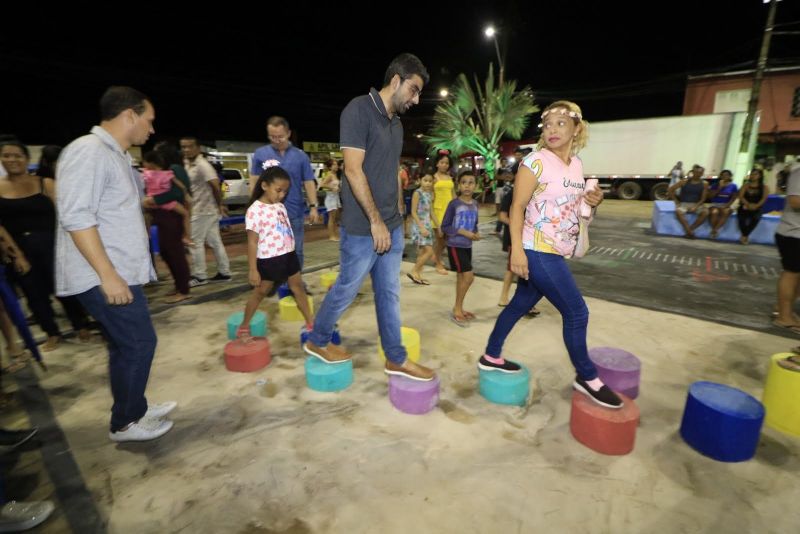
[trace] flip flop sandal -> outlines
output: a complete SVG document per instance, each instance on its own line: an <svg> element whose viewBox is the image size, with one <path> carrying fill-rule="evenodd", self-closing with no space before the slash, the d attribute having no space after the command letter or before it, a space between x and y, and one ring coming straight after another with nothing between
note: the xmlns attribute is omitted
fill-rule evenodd
<svg viewBox="0 0 800 534"><path fill-rule="evenodd" d="M407 277L415 284L420 285L424 285L421 280L418 279L413 277L413 275L409 273L407 273Z"/></svg>
<svg viewBox="0 0 800 534"><path fill-rule="evenodd" d="M464 319L460 319L455 316L455 314L451 313L450 316L450 320L458 326L464 328L468 326L468 322Z"/></svg>
<svg viewBox="0 0 800 534"><path fill-rule="evenodd" d="M22 369L27 366L27 360L21 357L13 359L9 365L3 368L3 373L7 373L9 374L14 373Z"/></svg>
<svg viewBox="0 0 800 534"><path fill-rule="evenodd" d="M469 320L473 320L476 319L476 315L474 313L465 311L464 314L465 319Z"/></svg>

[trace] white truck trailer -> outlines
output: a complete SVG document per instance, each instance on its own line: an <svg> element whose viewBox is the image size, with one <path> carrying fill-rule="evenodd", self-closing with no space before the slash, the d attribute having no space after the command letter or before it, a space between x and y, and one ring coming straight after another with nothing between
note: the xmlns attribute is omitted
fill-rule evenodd
<svg viewBox="0 0 800 534"><path fill-rule="evenodd" d="M705 178L715 178L722 169L729 169L734 172L734 180L741 183L743 176L742 170L737 168L742 131L746 112L680 116L590 123L588 145L580 153L585 176L597 178L601 187L615 194L618 198L632 200L643 198L666 200L669 181L669 173L677 161L682 161L685 174L695 163L705 167ZM749 157L746 167L752 166L758 123L753 128L754 134L750 144Z"/></svg>

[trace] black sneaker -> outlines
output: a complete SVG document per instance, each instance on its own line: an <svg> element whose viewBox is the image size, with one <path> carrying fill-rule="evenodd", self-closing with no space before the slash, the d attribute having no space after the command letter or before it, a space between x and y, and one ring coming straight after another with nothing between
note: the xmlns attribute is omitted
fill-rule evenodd
<svg viewBox="0 0 800 534"><path fill-rule="evenodd" d="M594 402L599 405L609 408L614 409L622 408L624 404L617 394L611 390L608 386L604 385L598 391L594 391L584 380L576 376L573 386L574 389L590 398Z"/></svg>
<svg viewBox="0 0 800 534"><path fill-rule="evenodd" d="M211 282L220 282L229 281L233 278L232 277L231 275L226 275L219 273L209 279Z"/></svg>
<svg viewBox="0 0 800 534"><path fill-rule="evenodd" d="M479 359L478 366L479 369L489 371L498 371L506 373L516 373L521 371L521 366L514 362L505 359L503 364L492 363L483 356Z"/></svg>

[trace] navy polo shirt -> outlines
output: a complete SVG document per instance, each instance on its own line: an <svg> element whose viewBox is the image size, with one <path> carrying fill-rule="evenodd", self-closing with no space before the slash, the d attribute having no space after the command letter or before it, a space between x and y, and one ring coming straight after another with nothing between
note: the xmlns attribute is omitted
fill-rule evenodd
<svg viewBox="0 0 800 534"><path fill-rule="evenodd" d="M398 170L403 141L403 127L397 113L390 119L377 89L371 88L370 93L353 99L342 112L340 119L340 145L342 149L348 148L361 150L365 152L363 167L376 206L382 219L390 231L403 223L398 207ZM354 235L371 235L369 220L354 195L348 180L344 180L341 188L342 214L341 224L347 232ZM348 168L344 168L345 176Z"/></svg>

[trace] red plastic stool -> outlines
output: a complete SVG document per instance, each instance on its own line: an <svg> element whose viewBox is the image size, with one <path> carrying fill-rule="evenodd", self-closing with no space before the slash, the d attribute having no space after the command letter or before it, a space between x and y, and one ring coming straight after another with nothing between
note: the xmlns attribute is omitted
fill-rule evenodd
<svg viewBox="0 0 800 534"><path fill-rule="evenodd" d="M585 395L578 392L573 392L570 425L571 432L577 441L597 452L609 455L625 455L633 450L640 413L638 408L632 400L624 395L618 394L625 404L621 409L612 409L603 407L596 404Z"/></svg>
<svg viewBox="0 0 800 534"><path fill-rule="evenodd" d="M270 345L266 338L255 338L250 341L245 343L240 340L235 340L226 344L224 351L224 356L226 368L230 371L239 372L251 372L256 371L265 367L270 363L271 359Z"/></svg>

